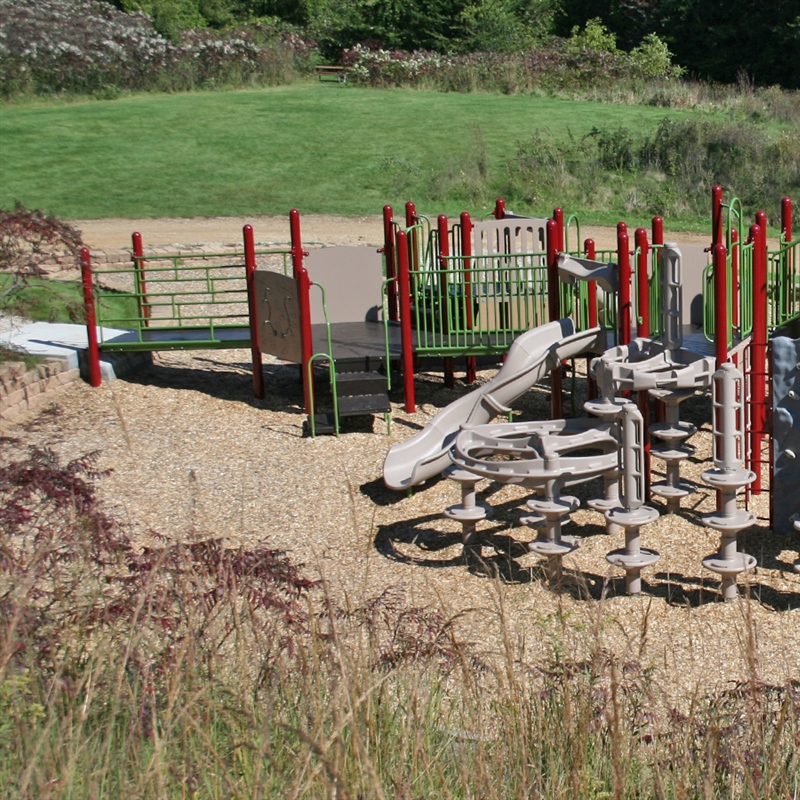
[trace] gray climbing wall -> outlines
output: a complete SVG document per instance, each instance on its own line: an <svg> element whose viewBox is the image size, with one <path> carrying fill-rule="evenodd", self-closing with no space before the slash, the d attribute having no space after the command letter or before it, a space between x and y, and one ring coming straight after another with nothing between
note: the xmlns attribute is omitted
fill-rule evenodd
<svg viewBox="0 0 800 800"><path fill-rule="evenodd" d="M793 521L800 518L800 338L793 339L788 336L776 336L771 343L773 398L774 483L772 488L774 495L774 528L777 533L788 533L794 530Z"/></svg>

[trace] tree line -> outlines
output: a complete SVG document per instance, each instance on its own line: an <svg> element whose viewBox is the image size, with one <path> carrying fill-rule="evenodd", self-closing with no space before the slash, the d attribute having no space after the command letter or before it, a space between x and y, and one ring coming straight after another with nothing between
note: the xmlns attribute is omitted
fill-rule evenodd
<svg viewBox="0 0 800 800"><path fill-rule="evenodd" d="M746 0L404 0L174 0L112 0L121 11L140 11L150 16L161 34L174 39L186 28L224 28L263 18L278 20L314 39L325 57L335 61L341 52L359 44L387 49L468 52L482 51L510 53L545 43L553 37L567 37L593 20L599 20L617 47L628 52L653 35L665 44L689 77L720 83L744 82L800 89L800 71L797 54L800 49L800 0L775 0L768 4Z"/></svg>

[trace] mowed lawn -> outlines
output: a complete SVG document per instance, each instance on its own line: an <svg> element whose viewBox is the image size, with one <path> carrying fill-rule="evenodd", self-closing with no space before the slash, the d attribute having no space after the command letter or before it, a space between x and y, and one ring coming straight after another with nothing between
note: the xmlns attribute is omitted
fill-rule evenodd
<svg viewBox="0 0 800 800"><path fill-rule="evenodd" d="M534 97L368 89L327 83L306 83L283 87L231 92L137 95L109 101L45 102L4 106L0 112L0 207L9 208L16 201L67 218L141 217L282 214L295 206L305 213L378 214L384 204L402 205L415 190L422 193L437 185L437 175L446 173L457 187L459 173L481 160L490 190L502 175L518 144L544 128L554 137L581 137L595 127L607 130L623 126L640 131L654 126L665 116L690 112ZM442 199L435 212L458 213L465 204L457 191Z"/></svg>

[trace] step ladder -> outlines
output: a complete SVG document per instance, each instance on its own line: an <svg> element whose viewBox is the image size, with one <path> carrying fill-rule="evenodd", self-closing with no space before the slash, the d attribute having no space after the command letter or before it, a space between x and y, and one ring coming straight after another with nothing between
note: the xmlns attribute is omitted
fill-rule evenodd
<svg viewBox="0 0 800 800"><path fill-rule="evenodd" d="M309 418L305 426L308 433L313 436L320 434L338 434L341 420L350 417L382 414L389 429L391 416L391 405L389 397L389 383L385 359L372 356L336 358L333 365L335 388L331 384L330 409L316 410L313 416L313 420ZM324 402L322 397L315 404L318 409Z"/></svg>

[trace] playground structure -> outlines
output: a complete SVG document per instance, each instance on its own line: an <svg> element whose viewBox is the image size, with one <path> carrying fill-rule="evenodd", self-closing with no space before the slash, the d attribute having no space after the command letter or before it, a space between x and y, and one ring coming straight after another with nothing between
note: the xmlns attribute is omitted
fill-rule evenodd
<svg viewBox="0 0 800 800"><path fill-rule="evenodd" d="M345 416L382 413L389 425L390 358L400 358L398 328L383 317L385 287L382 254L362 247L336 247L305 251L301 241L299 212L290 212L290 247L283 249L256 249L252 225L243 227L243 249L232 254L191 252L168 255L145 255L141 236L134 232L131 264L95 267L86 248L81 254L88 338L87 378L94 387L101 384L100 360L103 353L172 350L250 348L253 371L253 393L258 399L265 396L261 355L268 354L300 364L309 433L339 432L340 419ZM315 372L326 371L330 384L329 412L318 412ZM122 294L129 302L121 312L117 302Z"/></svg>
<svg viewBox="0 0 800 800"><path fill-rule="evenodd" d="M743 484L747 495L762 491L762 443L773 415L768 391L767 332L798 317L797 241L792 240L792 202L783 200L780 247L768 252L763 214L742 243L738 240L744 221L737 200L726 205L715 187L711 257L702 247L665 246L662 219L653 219L652 243L643 228L636 231L631 244L626 225L618 225L616 251L598 251L590 239L581 246L578 222L557 209L549 220L511 215L499 200L492 219L474 221L464 213L453 226L441 215L433 224L409 203L403 220L384 207L385 244L380 254L361 248L302 249L299 213L290 213L290 247L280 250L256 251L252 227L244 226L244 248L235 257L190 253L174 256L145 256L138 235L124 289L135 299L135 310L120 319L107 314L96 282L109 283L105 268L93 269L87 250L83 255L88 328L90 381L99 384L99 356L102 351L235 347L251 349L255 396L264 397L262 352L300 365L309 433L339 432L341 417L381 412L389 425L392 372L400 364L406 411L414 412L414 368L420 358L443 357L445 381L452 386L456 358L465 358L467 381L474 379L477 356L492 356L504 362L494 379L440 412L419 435L392 449L386 463L386 485L408 490L450 468L460 428L478 428L507 413L517 396L550 375L553 421L562 418L562 362L583 355L595 359L591 375L600 390L594 405L607 406L603 433L609 462L620 459L646 481L652 456L666 461L666 481L641 491L619 463L603 466L604 496L592 504L609 517L608 528L623 527L631 542L614 561L634 575L648 557L638 546L638 530L647 523L643 498L650 491L666 500L668 511L676 511L688 490L680 480L680 462L693 452L685 442L694 430L680 419L680 402L713 386L714 367L731 361L742 373L741 412L734 417L747 433L714 431L743 442L741 463L756 476ZM773 397L782 425L771 438L770 485L797 486L797 373L787 357L772 362L773 384L785 388ZM449 473L461 481L467 510L447 512L465 523L465 543L481 509L470 505L476 474L459 465ZM660 399L664 417L651 426L646 401L638 404L642 425L618 394L630 391ZM783 492L778 502L772 489L772 515L780 531L796 528L793 493ZM528 434L560 445L590 434L572 419L557 433L535 429ZM550 525L547 542L557 541L558 514L532 500L532 509ZM623 430L638 431L658 442L641 450L623 446ZM321 373L327 376L329 400L315 389ZM721 552L723 581L732 560ZM258 259L276 262L264 270ZM103 325L117 329L105 337ZM740 469L717 465L725 473Z"/></svg>
<svg viewBox="0 0 800 800"><path fill-rule="evenodd" d="M619 224L616 263L600 258L589 240L580 256L565 249L563 218L544 221L506 217L500 201L493 222L483 228L462 215L457 236L439 217L433 258L414 240L415 210L407 207L407 234L397 233L399 316L416 322L416 334L437 312L445 322L435 327L440 339L427 336L428 354L466 357L469 381L472 355L493 344L480 319L486 304L495 304L495 318L506 320L509 334L523 314L551 320L543 328L519 334L496 378L437 414L421 433L389 450L383 476L389 488L406 490L440 473L451 461L456 469L444 473L469 487L464 536L465 547L474 541L476 513L475 476L527 486L535 492L527 505L536 513L521 520L544 531L529 547L547 558L551 574L559 573L561 557L576 546L575 540L561 536L561 527L578 502L560 493L564 487L604 475L606 496L588 504L604 512L610 531L617 525L626 531L626 547L609 555L609 562L626 570L628 593L639 593L641 568L657 560L657 554L639 547L639 529L659 516L646 503L648 462L653 456L666 462L666 480L648 490L666 500L667 513L679 512L681 499L693 490L680 480L680 463L694 452L685 442L695 429L680 419L679 404L699 391L713 390L714 467L702 479L717 490L718 509L702 521L721 535L719 551L703 561L705 567L720 574L724 599L736 597L736 575L754 566L755 560L737 550L737 533L756 522L750 511L736 509L738 492L761 493L764 437L768 435L773 403L782 426L769 436L771 520L781 533L800 526L796 457L800 422L797 387L800 358L792 339L775 345L783 356L769 360L775 391L770 404L767 359L768 332L800 315L796 241L792 239L791 201L784 199L781 210L782 230L777 251L767 251L766 216L760 213L745 242L739 243L738 231L744 223L736 201L723 205L721 189L714 187L712 255L663 243L663 220L654 218L652 246L644 229L637 230L632 254L625 225ZM591 371L600 395L585 405L593 420L561 420L560 361L581 353L558 348L581 332L586 353L595 354ZM488 423L489 419L509 413L512 401L549 371L551 376L553 421L545 423ZM545 252L523 254L516 246L521 234L544 234ZM574 453L600 446L594 436L601 436L605 460L584 461ZM479 250L467 232L477 229L483 238L487 228L489 241L503 246ZM495 269L523 267L502 290ZM662 419L649 427L649 396L660 401ZM796 489L778 497L772 486L776 479ZM546 338L547 327L562 324L562 331ZM530 280L535 270L547 271L546 280ZM466 298L459 309L452 310L453 296ZM417 302L413 309L401 306L407 296ZM637 406L621 394L638 393ZM646 428L657 445L645 445ZM458 509L449 509L446 516L459 520ZM532 345L525 359L516 351ZM650 304L660 309L651 319ZM593 329L602 314L605 325ZM617 344L607 346L611 331ZM438 308L426 297L439 298Z"/></svg>

